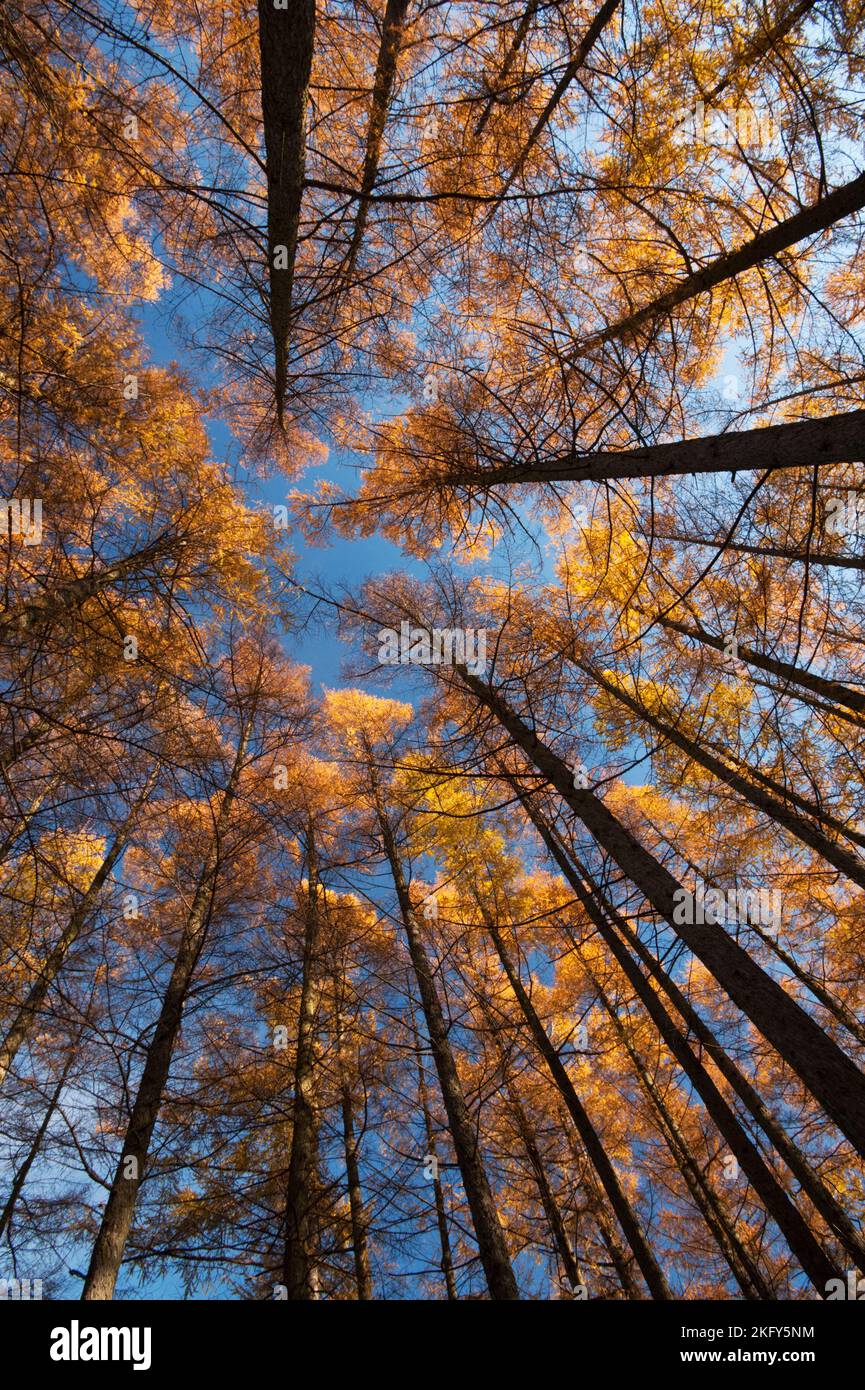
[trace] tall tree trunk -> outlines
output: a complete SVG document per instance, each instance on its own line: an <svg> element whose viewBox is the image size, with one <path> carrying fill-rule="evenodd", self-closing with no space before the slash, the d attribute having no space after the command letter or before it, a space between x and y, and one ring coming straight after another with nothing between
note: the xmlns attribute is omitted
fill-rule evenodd
<svg viewBox="0 0 865 1390"><path fill-rule="evenodd" d="M865 848L865 833L860 832L853 826L837 817L820 805L780 782L713 741L706 739L706 746L726 759L730 762L735 762L737 769L754 781L759 783L780 800L785 800L812 817L822 825L836 832L860 847ZM806 698L804 702L810 705L811 701Z"/></svg>
<svg viewBox="0 0 865 1390"><path fill-rule="evenodd" d="M827 1011L842 1026L861 1044L865 1045L865 1027L842 1001L835 998L813 974L800 965L793 955L789 952L774 938L765 933L758 923L749 923L750 928L764 943L771 953L775 955L796 978L800 980Z"/></svg>
<svg viewBox="0 0 865 1390"><path fill-rule="evenodd" d="M0 613L0 640L31 632L34 628L81 607L89 598L115 585L144 568L147 564L169 555L179 544L177 538L163 536L138 551L66 583L33 599L25 600L12 609Z"/></svg>
<svg viewBox="0 0 865 1390"><path fill-rule="evenodd" d="M433 1178L434 1201L441 1253L441 1266L448 1300L456 1301L458 1297L456 1288L446 1209L442 1184L436 1167ZM434 1131L429 1104L420 1043L413 1010L410 1004L412 1035L417 1061L418 1083L418 1092L424 1123L428 1154L434 1155Z"/></svg>
<svg viewBox="0 0 865 1390"><path fill-rule="evenodd" d="M397 64L404 33L406 16L411 0L386 0L386 4L374 82L359 201L344 270L346 281L352 276L365 231L369 208L369 196L374 187L380 165L383 137L397 70Z"/></svg>
<svg viewBox="0 0 865 1390"><path fill-rule="evenodd" d="M784 559L797 563L813 564L819 567L832 567L865 570L865 556L850 555L764 545L749 544L742 542L735 542L725 537L709 538L655 529L651 537L646 533L642 533L645 539L674 542L727 552L738 553Z"/></svg>
<svg viewBox="0 0 865 1390"><path fill-rule="evenodd" d="M112 1299L135 1209L147 1162L152 1136L160 1110L185 1004L211 921L221 856L222 838L229 822L246 743L245 732L240 739L232 771L222 800L213 835L196 887L152 1040L147 1050L145 1063L112 1184L92 1253L81 1297L85 1302Z"/></svg>
<svg viewBox="0 0 865 1390"><path fill-rule="evenodd" d="M664 1275L651 1249L600 1138L578 1096L576 1090L525 989L494 919L479 901L479 905L486 927L534 1042L545 1062L550 1074L562 1097L585 1149L617 1218L653 1298L663 1300L671 1297Z"/></svg>
<svg viewBox="0 0 865 1390"><path fill-rule="evenodd" d="M604 4L595 16L541 112L537 118L528 137L514 163L499 194L500 203L521 172L528 157L572 83L584 65L589 55L618 8L622 0L604 0ZM497 203L487 217L492 215Z"/></svg>
<svg viewBox="0 0 865 1390"><path fill-rule="evenodd" d="M849 850L826 836L818 827L702 747L681 730L648 710L641 701L589 664L579 660L574 663L592 680L639 719L683 752L694 762L740 795L752 806L814 851L859 886L865 888L865 863Z"/></svg>
<svg viewBox="0 0 865 1390"><path fill-rule="evenodd" d="M343 1137L351 1220L357 1296L358 1300L367 1301L372 1299L372 1284L369 1263L366 1227L366 1215L364 1207L358 1160L357 1143L354 1135L353 1112L351 1093L348 1086L343 1086L342 1094Z"/></svg>
<svg viewBox="0 0 865 1390"><path fill-rule="evenodd" d="M562 1215L552 1189L531 1123L522 1103L514 1080L506 1051L498 1037L502 1024L494 1019L492 1008L480 993L476 996L500 1065L510 1108L534 1178L555 1249L569 1285L573 1288L581 1284L580 1273L575 1253L570 1244Z"/></svg>
<svg viewBox="0 0 865 1390"><path fill-rule="evenodd" d="M622 969L673 1056L691 1082L732 1153L778 1226L806 1273L820 1292L825 1290L826 1281L834 1277L836 1272L802 1216L739 1123L734 1113L686 1041L622 944L618 941L592 896L580 885L578 895L617 963ZM576 890L577 880L568 873L568 880Z"/></svg>
<svg viewBox="0 0 865 1390"><path fill-rule="evenodd" d="M855 1064L801 1007L752 958L715 923L678 923L676 906L685 893L672 874L640 844L594 793L574 787L573 776L564 762L543 743L507 703L499 692L461 666L456 668L464 685L494 717L574 812L595 839L687 946L707 967L724 990L791 1066L858 1151L865 1156L865 1078Z"/></svg>
<svg viewBox="0 0 865 1390"><path fill-rule="evenodd" d="M552 828L514 780L508 777L550 854L579 899L670 1050L692 1082L715 1123L747 1175L754 1173L760 1182L753 1185L764 1200L789 1242L800 1239L799 1213L787 1214L788 1195L769 1171L773 1186L758 1170L763 1161L758 1152L744 1163L739 1156L744 1152L738 1119L717 1091L715 1084L664 1008L658 993L652 989L619 938L634 951L678 1012L689 1033L706 1049L708 1055L787 1165L839 1241L865 1273L865 1243L850 1220L803 1155L768 1110L757 1093L669 975L645 947L640 938L602 892L584 865L571 860ZM806 1249L814 1236L807 1232Z"/></svg>
<svg viewBox="0 0 865 1390"><path fill-rule="evenodd" d="M309 1300L313 1295L312 1275L316 1263L314 1256L313 1192L318 1148L318 1124L315 1090L315 1031L319 997L321 914L318 898L318 864L313 827L310 823L307 834L308 899L305 926L301 992L295 1065L292 1135L286 1196L283 1278L289 1300Z"/></svg>
<svg viewBox="0 0 865 1390"><path fill-rule="evenodd" d="M56 774L46 780L40 790L32 799L26 811L21 814L8 834L0 845L0 864L4 863L14 849L16 845L27 832L33 819L45 801L57 788L62 780L60 774Z"/></svg>
<svg viewBox="0 0 865 1390"><path fill-rule="evenodd" d="M837 188L814 204L788 217L733 251L725 251L700 269L687 275L652 301L576 344L567 354L565 361L572 362L590 350L609 342L629 339L641 328L663 316L682 304L748 271L865 207L865 173Z"/></svg>
<svg viewBox="0 0 865 1390"><path fill-rule="evenodd" d="M341 1022L338 1020L337 1033L338 1063L340 1078L340 1087L344 1153L352 1232L352 1239L357 1295L359 1301L370 1301L373 1296L368 1250L367 1231L367 1219L364 1205L358 1157L359 1143L354 1131L354 1109L351 1090L351 1083L345 1066L345 1045L343 1040Z"/></svg>
<svg viewBox="0 0 865 1390"><path fill-rule="evenodd" d="M825 714L835 721L841 721L852 725L857 729L856 737L861 739L861 731L865 724L861 717L850 712L838 704L829 705L814 695L807 695L802 692L796 692L796 698L811 710ZM751 678L753 685L767 691L777 698L789 697L792 693L788 685L781 685L752 672Z"/></svg>
<svg viewBox="0 0 865 1390"><path fill-rule="evenodd" d="M52 1093L28 1152L14 1176L10 1193L0 1213L0 1238L11 1224L15 1208L32 1165L39 1153L50 1123L55 1113L75 1057L75 1048L70 1046L63 1068Z"/></svg>
<svg viewBox="0 0 865 1390"><path fill-rule="evenodd" d="M272 0L258 0L262 101L268 194L268 253L270 296L270 317L275 357L275 393L279 422L283 420L287 383L288 344L293 285L306 157L306 118L314 45L316 13L315 0L288 0L285 8L276 9Z"/></svg>
<svg viewBox="0 0 865 1390"><path fill-rule="evenodd" d="M496 463L486 468L456 469L450 482L480 487L527 482L536 484L566 481L585 482L709 474L737 471L769 471L793 467L812 468L859 459L865 448L865 408L834 415L618 451L573 452L559 457L515 464Z"/></svg>
<svg viewBox="0 0 865 1390"><path fill-rule="evenodd" d="M593 1170L589 1164L581 1181L587 1190L589 1201L586 1210L593 1220L625 1297L630 1301L641 1301L644 1292L635 1275L633 1254L622 1249L608 1217L607 1206L597 1187ZM582 1166L584 1156L578 1148L576 1129L567 1123L564 1110L559 1110L559 1124L570 1148L575 1167L579 1170ZM574 1251L579 1265L579 1238L577 1221L574 1238Z"/></svg>
<svg viewBox="0 0 865 1390"><path fill-rule="evenodd" d="M682 1133L659 1088L636 1049L602 985L579 952L582 966L599 998L619 1042L630 1059L641 1086L655 1114L660 1130L697 1209L701 1214L730 1270L747 1300L772 1299L775 1293L765 1281L759 1268L739 1239L711 1185L691 1154L687 1138Z"/></svg>
<svg viewBox="0 0 865 1390"><path fill-rule="evenodd" d="M490 94L476 123L474 130L475 139L481 135L497 102L505 88L511 69L522 46L538 7L539 0L530 0L513 35L512 39L495 79L488 87Z"/></svg>
<svg viewBox="0 0 865 1390"><path fill-rule="evenodd" d="M762 930L758 923L749 920L748 928L757 935L771 953L775 955L795 977L801 981L837 1022L847 1029L856 1040L865 1044L865 1029L845 1004L831 995L820 980L802 966L791 953L781 946L778 940ZM699 874L699 869L665 833L647 816L647 822L655 833L688 865L695 874ZM707 880L707 886L714 886L711 880Z"/></svg>
<svg viewBox="0 0 865 1390"><path fill-rule="evenodd" d="M624 1253L599 1202L593 1214L603 1243L609 1255L623 1291L629 1300L636 1301L640 1299L640 1290L634 1277L632 1266L632 1258Z"/></svg>
<svg viewBox="0 0 865 1390"><path fill-rule="evenodd" d="M465 1101L435 984L430 961L415 919L392 828L382 804L373 763L370 758L370 771L376 811L382 842L392 876L421 1000L426 1025L455 1151L472 1217L479 1253L491 1297L496 1300L518 1300L519 1293L480 1150L476 1128Z"/></svg>
<svg viewBox="0 0 865 1390"><path fill-rule="evenodd" d="M556 1252L561 1262L567 1281L572 1289L580 1286L582 1281L575 1253L569 1241L563 1218L548 1178L545 1167L527 1116L512 1083L506 1082L509 1098L514 1114L519 1134L529 1162Z"/></svg>
<svg viewBox="0 0 865 1390"><path fill-rule="evenodd" d="M865 713L865 694L850 688L840 682L828 679L790 663L758 652L746 644L737 644L737 654L742 661L775 677L818 695L830 703L840 704L861 715ZM659 614L651 622L723 654L727 650L724 638L712 634L701 627L696 627Z"/></svg>

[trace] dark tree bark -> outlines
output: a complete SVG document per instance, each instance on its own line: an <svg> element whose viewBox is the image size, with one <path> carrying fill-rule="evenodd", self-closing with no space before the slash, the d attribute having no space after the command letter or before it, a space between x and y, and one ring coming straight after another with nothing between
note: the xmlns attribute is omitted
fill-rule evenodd
<svg viewBox="0 0 865 1390"><path fill-rule="evenodd" d="M160 1110L185 1005L199 959L205 944L212 916L222 848L222 839L231 815L245 744L242 736L216 821L213 836L198 879L152 1040L149 1045L121 1153L92 1253L81 1297L85 1301L112 1300L147 1163L152 1136Z"/></svg>
<svg viewBox="0 0 865 1390"><path fill-rule="evenodd" d="M62 779L58 773L46 779L42 787L31 800L25 811L21 812L0 846L0 865L7 859L21 839L27 834L32 821L49 796L57 789Z"/></svg>
<svg viewBox="0 0 865 1390"><path fill-rule="evenodd" d="M767 25L765 17L757 11L759 27L746 43L744 48L731 70L718 80L710 90L702 94L707 104L713 101L734 82L743 71L749 71L760 58L774 49L778 42L788 34L815 6L818 0L799 0L787 13L780 16L774 24Z"/></svg>
<svg viewBox="0 0 865 1390"><path fill-rule="evenodd" d="M780 659L760 653L746 644L738 643L737 648L738 656L744 662L777 678L815 694L832 703L840 704L861 715L865 714L865 695L837 681L831 680ZM701 628L661 615L650 620L668 631L673 631L708 648L724 653L726 649L724 639Z"/></svg>
<svg viewBox="0 0 865 1390"><path fill-rule="evenodd" d="M475 125L474 134L476 138L481 135L497 102L504 91L513 65L522 46L538 7L539 0L530 0L514 33L506 54L493 82L489 84L490 94Z"/></svg>
<svg viewBox="0 0 865 1390"><path fill-rule="evenodd" d="M170 557L173 553L182 554L182 544L179 538L161 537L140 550L31 599L26 600L0 614L0 641L15 639L79 608L90 598L120 584L144 570L147 566Z"/></svg>
<svg viewBox="0 0 865 1390"><path fill-rule="evenodd" d="M561 1212L551 1187L539 1149L524 1109L512 1085L508 1082L508 1092L518 1131L530 1165L541 1203L553 1240L554 1246L568 1282L572 1289L581 1284L580 1272L574 1252L571 1247Z"/></svg>
<svg viewBox="0 0 865 1390"><path fill-rule="evenodd" d="M568 1238L564 1220L547 1174L546 1169L531 1122L520 1099L507 1052L499 1036L504 1026L502 1019L497 1020L489 1003L480 993L476 997L486 1023L488 1034L497 1054L511 1113L532 1172L557 1256L572 1290L582 1282L575 1252Z"/></svg>
<svg viewBox="0 0 865 1390"><path fill-rule="evenodd" d="M825 195L816 203L790 216L735 250L724 253L699 270L692 272L654 300L575 345L566 356L565 361L571 363L586 353L608 342L628 340L641 328L655 321L689 300L753 268L865 207L865 173Z"/></svg>
<svg viewBox="0 0 865 1390"><path fill-rule="evenodd" d="M676 905L686 894L675 878L626 828L591 791L575 788L568 766L544 744L509 706L500 692L459 666L458 673L467 690L488 710L567 803L597 841L688 947L709 969L723 989L796 1072L856 1149L865 1156L865 1078L856 1065L801 1007L715 923L677 923Z"/></svg>
<svg viewBox="0 0 865 1390"><path fill-rule="evenodd" d="M321 921L317 854L313 827L310 823L306 837L308 892L305 922L301 990L295 1063L291 1145L286 1193L283 1279L289 1301L309 1300L315 1296L314 1277L315 1271L313 1193L318 1151L318 1125L315 1091L315 1033L319 996Z"/></svg>
<svg viewBox="0 0 865 1390"><path fill-rule="evenodd" d="M343 1151L346 1167L346 1178L352 1234L352 1244L357 1300L370 1301L374 1297L369 1258L368 1239L368 1221L364 1202L359 1160L360 1137L355 1134L355 1107L352 1092L353 1079L360 1080L360 1070L350 1064L349 1044L343 1028L342 1005L337 1006L336 1036L337 1064L342 1122ZM344 998L348 980L345 971L341 971L339 981L340 999ZM350 1050L358 1057L358 1051L355 1047Z"/></svg>
<svg viewBox="0 0 865 1390"><path fill-rule="evenodd" d="M755 782L759 783L779 799L788 802L812 817L823 826L836 832L853 843L865 849L865 834L856 830L854 826L837 818L824 807L809 799L755 767L749 766L742 758L736 757L713 741L706 740L706 746L735 764L737 768ZM806 698L805 702L811 704L810 700Z"/></svg>
<svg viewBox="0 0 865 1390"><path fill-rule="evenodd" d="M457 1301L457 1294L443 1187L437 1170L433 1178L434 1200L441 1253L441 1266L448 1300ZM434 1131L429 1107L423 1063L420 1054L420 1042L415 1024L412 1016L412 1029L415 1049L417 1054L418 1092L424 1124L428 1154L434 1154Z"/></svg>
<svg viewBox="0 0 865 1390"><path fill-rule="evenodd" d="M286 0L285 8L275 9L274 0L258 0L262 101L268 194L268 256L270 295L270 317L275 357L275 395L279 422L283 420L287 383L288 348L292 295L306 157L306 118L314 45L316 11L315 0Z"/></svg>
<svg viewBox="0 0 865 1390"><path fill-rule="evenodd" d="M360 1302L372 1300L372 1283L369 1261L367 1235L367 1219L363 1199L358 1158L358 1142L355 1136L353 1105L350 1086L345 1082L341 1089L341 1105L343 1125L343 1138L352 1231L352 1237L357 1297Z"/></svg>
<svg viewBox="0 0 865 1390"><path fill-rule="evenodd" d="M584 865L572 860L551 827L514 780L508 777L550 854L584 907L676 1059L693 1081L705 1104L715 1086L663 1006L657 992L652 990L621 942L633 950L680 1016L689 1034L701 1045L787 1165L841 1244L865 1273L865 1241L799 1149L767 1109L759 1095L659 962L652 956L631 926L604 895ZM729 1144L733 1131L721 1107L716 1105L712 1118ZM788 1196L780 1188L778 1211ZM731 1112L734 1125L739 1126L738 1118Z"/></svg>
<svg viewBox="0 0 865 1390"><path fill-rule="evenodd" d="M556 853L556 858L601 935L674 1057L692 1084L731 1151L817 1290L822 1293L827 1280L835 1277L836 1271L800 1213L739 1123L736 1116L687 1042L678 1030L658 997L648 984L630 955L615 935L591 893L587 892L568 864L566 870ZM539 824L535 822L548 848L552 845Z"/></svg>
<svg viewBox="0 0 865 1390"><path fill-rule="evenodd" d="M519 1293L478 1143L477 1131L466 1104L448 1036L448 1030L436 991L431 964L415 919L392 828L380 798L373 765L370 759L370 771L381 840L392 876L420 995L423 1012L455 1151L472 1217L480 1257L492 1299L517 1301Z"/></svg>
<svg viewBox="0 0 865 1390"><path fill-rule="evenodd" d="M585 1149L653 1298L666 1301L671 1295L667 1282L603 1146L602 1142L578 1095L564 1066L525 990L496 923L487 911L481 907L484 922L534 1042L545 1062L551 1076L562 1097Z"/></svg>
<svg viewBox="0 0 865 1390"><path fill-rule="evenodd" d="M818 827L698 744L678 728L648 711L640 701L610 680L601 672L581 661L575 661L576 665L599 686L656 732L683 752L694 762L737 793L757 810L768 817L814 851L858 886L865 888L865 864L851 851L826 836Z"/></svg>
<svg viewBox="0 0 865 1390"><path fill-rule="evenodd" d="M455 472L448 482L483 487L520 483L587 482L707 474L736 471L767 471L795 467L812 468L859 459L865 450L865 408L841 414L619 451L600 451L580 455L574 452L554 458L516 464L499 463L472 471Z"/></svg>
<svg viewBox="0 0 865 1390"><path fill-rule="evenodd" d="M749 921L748 926L774 955L803 983L828 1012L860 1042L865 1043L865 1030L843 1002L833 997L819 980L780 945L779 941L764 931L757 922ZM696 875L700 874L699 866L693 863L671 839L649 818L648 823L656 834L680 857L685 861ZM707 879L707 886L716 886Z"/></svg>
<svg viewBox="0 0 865 1390"><path fill-rule="evenodd" d="M0 1238L4 1234L12 1220L16 1206L31 1168L40 1151L49 1126L57 1108L75 1057L75 1049L71 1046L68 1055L32 1142L26 1155L14 1176L9 1195L0 1214Z"/></svg>
<svg viewBox="0 0 865 1390"><path fill-rule="evenodd" d="M768 544L750 544L732 541L726 537L699 537L679 532L656 530L651 535L644 533L644 538L662 541L669 541L711 549L716 549L721 553L730 552L785 559L795 563L813 564L819 567L834 567L865 571L865 557L852 555L773 546Z"/></svg>
<svg viewBox="0 0 865 1390"><path fill-rule="evenodd" d="M622 0L606 0L596 15L563 72L524 144L499 194L499 201L505 196L523 169L527 159L561 101L619 6Z"/></svg>
<svg viewBox="0 0 865 1390"><path fill-rule="evenodd" d="M397 70L397 65L405 28L406 15L412 0L387 0L375 75L359 201L344 269L345 279L351 279L366 227L369 209L369 196L374 187L380 166L383 138Z"/></svg>
<svg viewBox="0 0 865 1390"><path fill-rule="evenodd" d="M682 1133L661 1092L629 1037L605 990L581 956L581 962L594 988L621 1046L626 1052L653 1111L660 1131L697 1209L701 1214L744 1297L749 1300L772 1299L774 1295L758 1267L739 1239L707 1177L691 1155L686 1137Z"/></svg>

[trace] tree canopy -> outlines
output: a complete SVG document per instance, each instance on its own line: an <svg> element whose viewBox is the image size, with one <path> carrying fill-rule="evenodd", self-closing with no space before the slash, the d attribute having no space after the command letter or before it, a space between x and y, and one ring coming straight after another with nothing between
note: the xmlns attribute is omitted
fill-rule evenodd
<svg viewBox="0 0 865 1390"><path fill-rule="evenodd" d="M42 1278L50 1296L361 1300L812 1300L865 1271L865 474L865 169L865 8L856 0L270 0L205 7L182 0L8 0L0 13L0 520L0 1279Z"/></svg>

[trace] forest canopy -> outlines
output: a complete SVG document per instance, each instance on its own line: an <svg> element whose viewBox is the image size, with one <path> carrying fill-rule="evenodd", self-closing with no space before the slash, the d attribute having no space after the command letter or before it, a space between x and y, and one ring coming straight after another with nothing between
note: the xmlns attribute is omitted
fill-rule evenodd
<svg viewBox="0 0 865 1390"><path fill-rule="evenodd" d="M4 1294L37 1280L51 1299L810 1300L838 1297L865 1272L865 278L865 5L854 0L230 0L7 0L0 12L0 452L3 538L0 626L0 1279Z"/></svg>

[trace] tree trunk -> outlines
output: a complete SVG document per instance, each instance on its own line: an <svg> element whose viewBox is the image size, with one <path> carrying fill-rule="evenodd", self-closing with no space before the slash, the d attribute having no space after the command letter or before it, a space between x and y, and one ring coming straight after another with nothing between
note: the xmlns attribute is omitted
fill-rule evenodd
<svg viewBox="0 0 865 1390"><path fill-rule="evenodd" d="M151 1043L148 1048L145 1063L101 1225L95 1241L81 1297L85 1301L109 1300L113 1295L148 1158L152 1135L159 1113L186 1000L211 922L221 851L221 839L229 821L246 741L242 737L216 822L213 837L200 874Z"/></svg>
<svg viewBox="0 0 865 1390"><path fill-rule="evenodd" d="M352 276L363 238L369 212L369 195L374 187L380 163L383 137L397 69L397 64L404 33L406 16L411 0L387 0L375 75L359 202L345 265L344 275L347 280Z"/></svg>
<svg viewBox="0 0 865 1390"><path fill-rule="evenodd" d="M457 1301L457 1295L447 1219L447 1214L441 1181L436 1170L433 1178L434 1200L441 1252L441 1265L448 1301ZM417 1060L419 1097L424 1121L428 1155L434 1154L434 1134L427 1093L423 1064L420 1053L420 1043L412 1009L412 1031Z"/></svg>
<svg viewBox="0 0 865 1390"><path fill-rule="evenodd" d="M801 1007L718 926L710 923L677 923L676 904L686 895L672 874L641 845L592 792L573 787L573 776L563 761L543 744L496 690L462 667L457 668L464 685L493 715L539 771L551 783L597 841L688 947L707 967L731 998L796 1072L858 1151L865 1156L865 1078L855 1064Z"/></svg>
<svg viewBox="0 0 865 1390"><path fill-rule="evenodd" d="M38 1128L27 1154L13 1179L9 1196L0 1213L0 1238L11 1224L15 1208L33 1163L38 1155L50 1123L56 1111L64 1087L75 1056L75 1051L71 1046L69 1053Z"/></svg>
<svg viewBox="0 0 865 1390"><path fill-rule="evenodd" d="M492 1042L499 1060L505 1087L518 1132L529 1162L556 1252L561 1262L567 1280L572 1289L582 1283L577 1260L568 1238L563 1218L548 1178L543 1160L529 1119L522 1104L514 1081L506 1052L497 1036L503 1025L495 1020L491 1007L481 994L476 995Z"/></svg>
<svg viewBox="0 0 865 1390"><path fill-rule="evenodd" d="M571 1079L532 1004L502 938L497 925L489 914L481 907L483 918L498 956L532 1037L564 1101L591 1162L596 1172L653 1298L663 1300L672 1297L666 1281L592 1122L579 1099Z"/></svg>
<svg viewBox="0 0 865 1390"><path fill-rule="evenodd" d="M511 778L506 779L513 785L548 851L589 914L608 948L659 1030L662 1037L706 1104L712 1100L712 1118L735 1154L732 1141L740 1122L731 1110L732 1122L714 1096L717 1088L663 1006L658 994L651 988L618 938L622 938L641 960L680 1015L688 1031L701 1044L789 1168L837 1238L865 1273L865 1242L802 1153L775 1120L755 1090L661 965L657 962L628 923L602 893L584 865L572 863L552 829ZM771 1199L779 1215L783 1213L788 1196L779 1184ZM797 1239L798 1224L794 1216L790 1233ZM755 1172L757 1167L749 1157L749 1164ZM741 1152L741 1139L736 1138L737 1148ZM769 1186L760 1178L768 1194Z"/></svg>
<svg viewBox="0 0 865 1390"><path fill-rule="evenodd" d="M515 31L505 57L493 83L489 84L490 95L476 123L474 131L475 139L482 134L496 103L504 89L512 67L522 45L538 7L539 0L530 0Z"/></svg>
<svg viewBox="0 0 865 1390"><path fill-rule="evenodd" d="M534 1177L542 1207L553 1239L554 1247L561 1262L567 1280L572 1289L580 1286L582 1282L576 1257L568 1238L563 1218L545 1170L542 1158L525 1112L511 1083L506 1082L509 1097L514 1113L519 1133Z"/></svg>
<svg viewBox="0 0 865 1390"><path fill-rule="evenodd" d="M316 11L315 0L289 0L285 9L276 9L272 0L258 0L262 101L268 195L268 252L270 295L270 317L275 356L275 390L278 418L282 422L286 395L289 328L295 264L305 169L306 116L314 46Z"/></svg>
<svg viewBox="0 0 865 1390"><path fill-rule="evenodd" d="M675 532L663 532L656 530L652 534L642 533L645 539L674 542L727 552L786 559L792 562L813 564L820 567L833 567L853 569L861 571L865 570L865 557L784 548L767 545L753 545L742 542L734 542L726 538L703 538Z"/></svg>
<svg viewBox="0 0 865 1390"><path fill-rule="evenodd" d="M177 545L177 541L167 537L161 537L141 550L97 570L61 585L56 589L37 598L22 602L16 608L0 613L0 642L12 636L30 632L36 627L82 606L87 600L141 569L148 563L171 553L172 547Z"/></svg>
<svg viewBox="0 0 865 1390"><path fill-rule="evenodd" d="M640 701L599 671L583 662L575 661L576 665L598 685L642 721L687 755L694 762L740 795L752 806L814 851L859 886L865 888L865 863L849 850L828 838L819 828L703 748L682 731L649 711ZM861 1134L865 1139L865 1123Z"/></svg>
<svg viewBox="0 0 865 1390"><path fill-rule="evenodd" d="M359 1302L372 1300L372 1283L369 1262L367 1239L367 1223L363 1200L358 1159L358 1146L354 1134L353 1108L350 1087L343 1083L341 1099L344 1149L350 1210L357 1295Z"/></svg>
<svg viewBox="0 0 865 1390"><path fill-rule="evenodd" d="M780 659L759 653L747 645L737 644L737 654L742 661L775 677L820 696L831 704L839 704L861 715L865 714L865 694ZM693 627L681 621L659 615L653 619L648 615L652 623L658 624L666 630L675 632L723 654L726 650L725 640L708 632L700 627Z"/></svg>
<svg viewBox="0 0 865 1390"><path fill-rule="evenodd" d="M699 270L691 272L654 300L578 343L568 353L565 360L572 363L583 354L608 342L628 340L641 328L695 297L756 267L784 251L865 207L865 173L822 197L817 203L801 210L754 237L736 250L724 252Z"/></svg>
<svg viewBox="0 0 865 1390"><path fill-rule="evenodd" d="M706 747L736 763L739 769L747 769L747 775L763 786L780 800L786 800L826 827L833 830L853 843L865 848L865 834L839 819L822 807L771 777L757 768L749 765L742 759L734 756L727 750L712 741L706 740ZM810 705L811 701L806 698L805 702Z"/></svg>
<svg viewBox="0 0 865 1390"><path fill-rule="evenodd" d="M480 1151L476 1129L465 1101L427 953L415 920L393 833L379 796L374 767L370 765L378 821L384 850L390 867L418 986L428 1034L453 1142L473 1222L480 1257L491 1297L496 1300L518 1300L519 1293Z"/></svg>
<svg viewBox="0 0 865 1390"><path fill-rule="evenodd" d="M521 172L528 157L561 101L619 6L622 0L606 0L595 16L535 123L512 168L499 194L500 203ZM499 203L495 203L487 217L488 219Z"/></svg>
<svg viewBox="0 0 865 1390"><path fill-rule="evenodd" d="M449 481L479 487L519 483L588 482L719 473L737 471L769 471L793 467L813 468L858 459L865 451L865 408L845 413L770 426L624 450L565 455L555 458L515 464L502 463L455 474Z"/></svg>
<svg viewBox="0 0 865 1390"><path fill-rule="evenodd" d="M42 788L31 801L26 811L19 816L13 828L0 845L0 864L4 863L10 855L19 841L27 832L33 819L45 801L59 786L62 779L58 773L46 780Z"/></svg>
<svg viewBox="0 0 865 1390"><path fill-rule="evenodd" d="M765 945L809 990L838 1023L845 1027L857 1041L865 1044L865 1029L843 1002L834 998L820 981L801 965L777 940L762 930L758 923L749 920L748 927ZM695 873L699 873L699 868L682 851L651 819L647 818L647 822L658 836L680 857L684 860ZM716 886L708 880L708 886Z"/></svg>
<svg viewBox="0 0 865 1390"><path fill-rule="evenodd" d="M315 1091L315 1030L320 991L319 984L321 920L318 899L318 866L313 829L310 824L307 835L308 898L305 928L301 991L295 1066L292 1135L286 1196L283 1278L289 1300L309 1300L313 1295L312 1275L314 1266L313 1188L318 1146L318 1126Z"/></svg>
<svg viewBox="0 0 865 1390"><path fill-rule="evenodd" d="M703 1217L717 1245L745 1298L751 1300L771 1300L775 1294L765 1281L758 1267L740 1241L723 1207L701 1169L690 1153L687 1138L683 1135L662 1094L630 1039L605 990L588 966L580 957L584 969L602 1004L620 1044L629 1056L641 1086L657 1118L660 1130L697 1209Z"/></svg>

